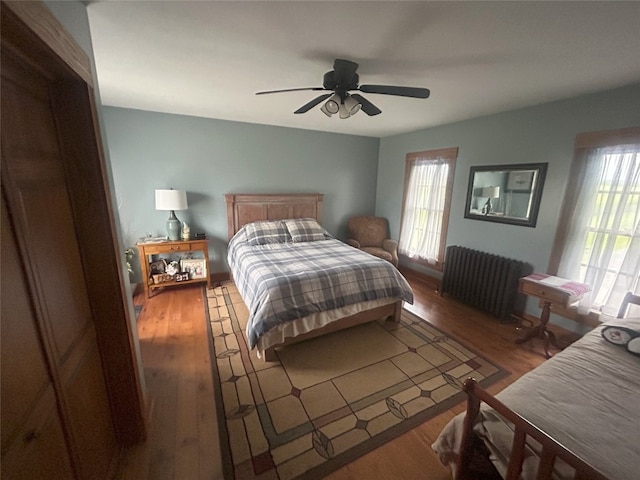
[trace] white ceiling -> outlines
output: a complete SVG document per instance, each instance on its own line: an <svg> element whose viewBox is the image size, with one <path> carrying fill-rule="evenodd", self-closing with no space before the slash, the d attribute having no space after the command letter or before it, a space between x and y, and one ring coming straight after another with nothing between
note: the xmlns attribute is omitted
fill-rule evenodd
<svg viewBox="0 0 640 480"><path fill-rule="evenodd" d="M640 82L640 1L631 2L535 2L525 1L503 2L461 1L434 2L374 1L101 1L87 3L100 91L104 105L349 134L382 137ZM331 69L335 57L359 62L360 83L426 87L432 91L427 100L372 94L362 94L383 111L372 118L361 112L347 120L324 116L319 106L300 116L292 112L323 92L307 91L255 96L255 91L321 86L323 74Z"/></svg>

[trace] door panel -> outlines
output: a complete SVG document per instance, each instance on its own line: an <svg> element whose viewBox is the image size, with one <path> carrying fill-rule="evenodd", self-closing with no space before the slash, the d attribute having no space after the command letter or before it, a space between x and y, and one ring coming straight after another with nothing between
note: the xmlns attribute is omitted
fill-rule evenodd
<svg viewBox="0 0 640 480"><path fill-rule="evenodd" d="M81 461L80 465L84 478L93 479L104 479L104 474L109 468L113 453L113 432L105 428L104 419L109 418L110 412L104 389L102 368L98 351L95 347L86 351L86 356L77 363L77 369L66 383L66 399L68 410L74 413L70 419L71 425Z"/></svg>
<svg viewBox="0 0 640 480"><path fill-rule="evenodd" d="M49 385L44 394L38 397L33 405L26 423L17 431L18 435L7 445L7 449L2 454L2 479L7 480L25 479L23 480L46 479L72 480L78 478L72 470L70 457L53 391L53 387Z"/></svg>
<svg viewBox="0 0 640 480"><path fill-rule="evenodd" d="M67 447L58 413L56 400L37 328L18 248L14 239L5 201L1 199L1 248L0 263L2 270L0 293L1 297L0 338L1 393L2 477L8 479L33 479L37 478L62 479L74 478L70 463Z"/></svg>
<svg viewBox="0 0 640 480"><path fill-rule="evenodd" d="M46 363L41 347L31 306L27 287L24 281L22 267L19 263L19 253L11 232L11 228L5 204L2 200L1 247L0 264L2 268L1 282L0 367L1 388L0 393L2 412L0 423L3 453L7 450L9 442L15 438L21 425L25 422L37 399L50 384Z"/></svg>

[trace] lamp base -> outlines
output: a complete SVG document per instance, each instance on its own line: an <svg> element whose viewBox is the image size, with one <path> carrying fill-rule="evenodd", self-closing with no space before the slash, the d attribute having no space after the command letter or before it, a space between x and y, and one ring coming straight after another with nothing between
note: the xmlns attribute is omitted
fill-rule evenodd
<svg viewBox="0 0 640 480"><path fill-rule="evenodd" d="M181 227L181 222L177 218L173 210L171 210L169 218L166 223L168 239L172 241L177 241L180 239Z"/></svg>
<svg viewBox="0 0 640 480"><path fill-rule="evenodd" d="M488 198L483 208L483 211L484 215L488 215L491 211L492 206L491 203L490 198Z"/></svg>

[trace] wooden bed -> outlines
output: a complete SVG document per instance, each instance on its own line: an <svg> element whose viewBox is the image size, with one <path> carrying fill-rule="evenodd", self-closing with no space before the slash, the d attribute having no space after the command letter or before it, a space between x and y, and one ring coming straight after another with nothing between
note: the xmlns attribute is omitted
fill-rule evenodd
<svg viewBox="0 0 640 480"><path fill-rule="evenodd" d="M245 225L252 222L264 220L279 220L297 218L315 218L321 225L323 194L313 193L311 194L226 194L228 236L229 240ZM265 361L276 361L275 349L379 319L388 318L399 323L402 306L402 300L398 300L391 303L362 311L356 314L343 317L318 329L293 337L287 338L284 342L265 350L264 355Z"/></svg>
<svg viewBox="0 0 640 480"><path fill-rule="evenodd" d="M432 446L442 463L451 467L456 480L469 480L481 478L528 479L624 480L638 477L640 469L640 450L638 446L640 427L640 403L637 397L640 387L640 356L603 338L603 329L621 327L640 333L640 317L621 318L630 303L640 302L640 297L628 294L617 318L608 317L607 321L532 371L524 375L494 397L482 389L471 378L465 382L464 389L468 396L466 415L460 414L448 423Z"/></svg>
<svg viewBox="0 0 640 480"><path fill-rule="evenodd" d="M515 433L514 439L505 480L519 480L525 458L525 453L527 437L534 439L542 446L542 451L536 477L541 480L551 480L556 459L564 461L575 470L575 478L585 480L608 480L605 476L598 471L589 463L535 425L518 414L480 387L474 379L470 378L464 382L464 391L468 395L467 406L463 427L463 434L459 466L454 480L477 480L479 472L473 468L477 460L473 457L478 454L472 444L475 440L473 429L475 420L480 411L480 407L483 402L513 424Z"/></svg>

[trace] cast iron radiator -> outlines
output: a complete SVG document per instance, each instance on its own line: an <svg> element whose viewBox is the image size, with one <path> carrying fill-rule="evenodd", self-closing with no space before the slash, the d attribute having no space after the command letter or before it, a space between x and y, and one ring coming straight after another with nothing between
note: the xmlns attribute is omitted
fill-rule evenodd
<svg viewBox="0 0 640 480"><path fill-rule="evenodd" d="M459 246L447 246L440 294L448 294L470 305L490 313L499 318L504 322L509 321L515 307L518 295L518 280L523 274L525 263L515 260Z"/></svg>

